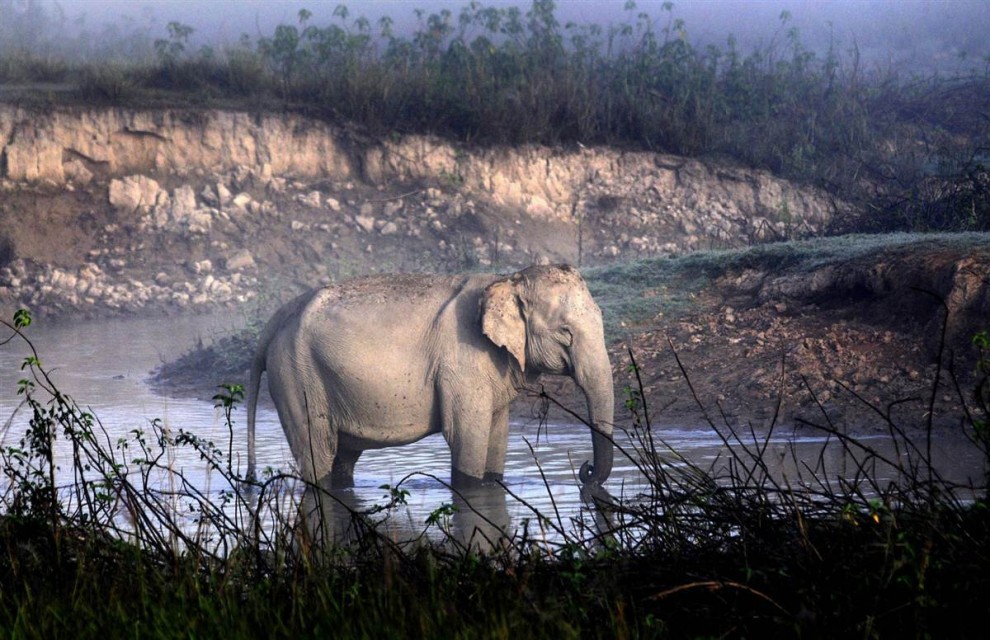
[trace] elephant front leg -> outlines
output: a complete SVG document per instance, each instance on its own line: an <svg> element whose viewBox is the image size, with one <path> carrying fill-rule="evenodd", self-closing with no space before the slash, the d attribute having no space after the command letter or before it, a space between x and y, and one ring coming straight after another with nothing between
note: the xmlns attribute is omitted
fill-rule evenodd
<svg viewBox="0 0 990 640"><path fill-rule="evenodd" d="M493 410L490 396L475 390L464 396L454 395L442 405L443 432L451 451L451 484L456 489L470 489L501 480L504 468L508 434L508 408Z"/></svg>
<svg viewBox="0 0 990 640"><path fill-rule="evenodd" d="M441 410L442 431L451 451L451 485L458 490L471 489L483 485L487 463L492 422L491 400L478 389L469 394L461 394L448 391L441 396Z"/></svg>
<svg viewBox="0 0 990 640"><path fill-rule="evenodd" d="M508 420L509 408L507 406L495 412L492 418L489 435L484 478L485 482L495 482L500 483L503 479L508 440Z"/></svg>

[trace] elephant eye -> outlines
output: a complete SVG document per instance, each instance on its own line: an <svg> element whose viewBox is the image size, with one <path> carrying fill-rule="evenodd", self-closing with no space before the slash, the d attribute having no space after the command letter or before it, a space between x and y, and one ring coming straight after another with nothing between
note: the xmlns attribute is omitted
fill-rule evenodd
<svg viewBox="0 0 990 640"><path fill-rule="evenodd" d="M573 335L571 329L567 326L562 326L559 331L560 339L559 341L566 346L571 346L573 343Z"/></svg>

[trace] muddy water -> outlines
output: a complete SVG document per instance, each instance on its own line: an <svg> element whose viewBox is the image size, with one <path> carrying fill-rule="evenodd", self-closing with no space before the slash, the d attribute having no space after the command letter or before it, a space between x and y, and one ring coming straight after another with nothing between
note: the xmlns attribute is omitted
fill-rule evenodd
<svg viewBox="0 0 990 640"><path fill-rule="evenodd" d="M98 417L113 442L138 428L148 433L151 421L159 418L174 434L181 428L218 443L226 443L231 435L220 412L207 400L164 398L152 392L145 380L157 363L176 357L197 342L236 328L243 320L236 316L202 316L51 324L39 322L26 330L57 385ZM487 509L488 518L502 526L515 527L538 511L565 526L583 508L575 472L590 455L590 440L583 425L553 423L541 429L536 419L512 423L505 475L509 495L490 492L469 497L473 505ZM428 515L441 505L462 500L441 483L449 479L449 453L442 438L437 434L409 446L365 452L356 468L355 487L341 492L342 499L354 508L368 508L385 501L382 486L401 484L409 493L406 508L393 517L402 526L419 531ZM857 465L836 441L818 433L778 429L768 441L765 459L776 477L787 477L791 482L810 477L809 468L823 469L831 479L855 477ZM979 453L961 433L938 432L931 450L939 473L958 483L980 483L983 466ZM730 455L727 446L708 428L666 429L660 432L664 445L702 468L723 466ZM258 466L290 471L294 464L272 406L263 403L258 411ZM17 380L24 376L19 367L29 349L17 341L0 348L0 424L7 423L18 408ZM646 486L635 465L619 453L607 488L615 495L634 496ZM195 451L181 449L173 464L205 489L215 492L221 489ZM886 434L864 431L859 441L891 459L909 460ZM244 411L242 406L234 413L234 462L242 468L245 458ZM28 420L23 410L15 415L3 437L4 445L17 444ZM455 526L474 526L463 508ZM669 451L663 458L671 465L685 464ZM629 439L620 433L616 442L630 448ZM891 472L881 464L875 471L882 477ZM752 437L743 439L752 448Z"/></svg>

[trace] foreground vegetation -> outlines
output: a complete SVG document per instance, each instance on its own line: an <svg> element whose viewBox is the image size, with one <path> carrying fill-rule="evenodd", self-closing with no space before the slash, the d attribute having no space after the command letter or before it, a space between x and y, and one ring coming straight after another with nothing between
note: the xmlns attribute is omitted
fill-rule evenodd
<svg viewBox="0 0 990 640"><path fill-rule="evenodd" d="M40 90L41 104L65 94L71 102L140 106L229 107L256 110L289 108L352 126L379 136L429 132L473 144L602 144L696 156L721 156L821 187L854 206L834 222L836 231L990 229L990 178L986 169L990 142L990 75L984 61L976 61L953 76L916 74L864 65L855 46L835 43L826 52L807 49L785 11L777 35L751 51L740 51L731 37L725 46L692 46L688 28L665 2L659 16L639 11L629 2L626 22L612 26L558 23L553 0L534 0L528 9L488 7L473 1L457 12L419 13L419 27L409 35L396 33L388 16L375 25L339 6L330 24L316 24L310 12L301 10L295 23L278 25L270 35L244 36L239 43L193 50L191 26L171 21L163 34L145 30L66 37L67 27L38 2L0 2L0 84L64 83L72 89L66 94Z"/></svg>
<svg viewBox="0 0 990 640"><path fill-rule="evenodd" d="M403 486L383 487L390 499L366 513L353 513L354 533L348 546L317 550L292 526L294 479L272 470L250 488L232 465L233 441L216 445L187 432L171 433L158 422L114 441L95 417L59 391L31 347L19 388L30 423L18 445L8 432L2 458L4 482L0 505L0 626L16 637L156 636L165 637L352 637L620 637L779 636L836 637L975 636L985 627L990 586L990 513L986 484L964 488L943 480L930 464L931 425L914 439L905 425L879 420L904 455L894 460L832 427L824 413L818 428L859 461L842 475L822 459L801 461L802 477L785 483L771 474L765 461L769 436L710 424L725 444L723 461L707 469L688 463L665 445L642 402L634 365L628 390L629 436L617 443L647 481L642 494L612 498L597 491L598 507L584 520L558 525L552 514L534 514L533 521L556 532L549 542L516 531L481 555L466 547L448 528L452 505L439 505L424 525L431 535L406 544L385 533L381 524L406 495ZM960 393L960 424L989 462L990 342L983 333L974 342L980 362L976 394ZM212 464L214 493L205 494L168 463L176 448L191 447ZM5 343L27 340L31 316L20 311L6 327ZM231 425L241 388L228 385L214 398Z"/></svg>

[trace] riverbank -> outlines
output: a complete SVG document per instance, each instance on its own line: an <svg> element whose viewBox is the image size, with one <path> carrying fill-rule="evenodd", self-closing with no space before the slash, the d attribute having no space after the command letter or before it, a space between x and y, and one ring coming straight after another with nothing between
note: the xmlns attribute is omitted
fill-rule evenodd
<svg viewBox="0 0 990 640"><path fill-rule="evenodd" d="M642 392L655 424L698 425L708 422L766 426L775 421L839 425L857 431L887 428L875 415L886 412L901 425L923 427L930 416L936 425L959 424L961 394L968 399L977 355L971 340L990 316L990 238L984 234L897 235L815 239L735 251L694 253L680 258L655 258L587 269L584 274L604 314L616 386L617 415L624 423L632 419L625 407L629 391ZM164 393L210 397L219 383L245 382L259 323L241 332L221 337L157 369L151 382ZM580 397L569 380L545 378L546 393L583 413ZM535 389L523 394L514 407L517 418L530 417L539 405ZM630 374L630 351L639 368L639 378Z"/></svg>

